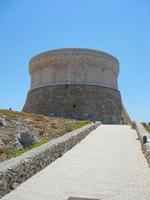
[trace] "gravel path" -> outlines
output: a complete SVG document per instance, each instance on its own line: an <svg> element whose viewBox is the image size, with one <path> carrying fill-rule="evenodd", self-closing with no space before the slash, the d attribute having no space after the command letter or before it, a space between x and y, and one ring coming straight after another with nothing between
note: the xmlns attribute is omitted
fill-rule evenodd
<svg viewBox="0 0 150 200"><path fill-rule="evenodd" d="M101 125L95 130L91 132L88 136L72 149L66 153L63 157L58 159L53 163L21 185L14 191L5 196L2 200L66 200L70 197L77 197L107 200L150 200L150 170L141 149L140 143L137 139L137 135L135 131L130 128L130 126L116 125Z"/></svg>

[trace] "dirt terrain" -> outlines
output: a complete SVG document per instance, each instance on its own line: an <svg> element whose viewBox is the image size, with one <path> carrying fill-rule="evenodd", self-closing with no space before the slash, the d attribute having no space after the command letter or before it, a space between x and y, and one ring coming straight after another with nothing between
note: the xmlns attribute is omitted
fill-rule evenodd
<svg viewBox="0 0 150 200"><path fill-rule="evenodd" d="M57 117L49 117L41 115L34 114L32 113L18 112L7 110L0 110L0 162L5 160L19 155L35 147L45 143L64 134L68 132L79 128L90 122L88 121L80 121L69 119ZM32 132L36 136L38 140L37 144L31 145L29 147L19 150L12 147L12 141L17 137L19 133L23 131L24 130L28 130L28 132Z"/></svg>

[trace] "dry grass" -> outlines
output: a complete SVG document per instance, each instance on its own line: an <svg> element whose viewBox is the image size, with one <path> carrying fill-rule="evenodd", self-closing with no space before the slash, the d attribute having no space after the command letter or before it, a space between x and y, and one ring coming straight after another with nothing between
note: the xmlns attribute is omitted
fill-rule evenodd
<svg viewBox="0 0 150 200"><path fill-rule="evenodd" d="M19 112L7 110L0 110L0 117L5 116L5 117L7 121L7 126L5 127L0 127L0 139L4 142L6 146L0 149L0 160L3 160L18 156L19 155L31 149L41 145L51 140L61 136L70 131L80 128L89 123L89 121L81 121L59 117L49 117L32 113ZM10 148L9 144L18 133L19 126L15 125L18 122L22 124L30 130L34 131L36 132L39 139L39 143L38 143L20 151L17 151L11 148ZM1 159L1 157L3 158L5 159Z"/></svg>

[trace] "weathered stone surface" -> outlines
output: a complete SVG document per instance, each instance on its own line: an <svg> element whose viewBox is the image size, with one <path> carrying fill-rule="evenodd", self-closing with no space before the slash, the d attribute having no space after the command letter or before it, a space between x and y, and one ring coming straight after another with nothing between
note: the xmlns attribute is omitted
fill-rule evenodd
<svg viewBox="0 0 150 200"><path fill-rule="evenodd" d="M23 149L23 147L21 143L19 141L17 137L15 138L11 141L10 146L17 150L19 150Z"/></svg>
<svg viewBox="0 0 150 200"><path fill-rule="evenodd" d="M117 78L119 71L119 64L118 60L109 54L103 52L90 49L83 49L73 48L71 49L61 49L45 52L36 56L31 59L29 69L31 77L31 89L41 86L49 85L68 84L80 84L106 86L116 89L118 89Z"/></svg>
<svg viewBox="0 0 150 200"><path fill-rule="evenodd" d="M123 104L122 106L121 119L121 124L126 124L131 125L132 123L132 122Z"/></svg>
<svg viewBox="0 0 150 200"><path fill-rule="evenodd" d="M13 182L11 185L11 189L15 189L19 184L18 182Z"/></svg>
<svg viewBox="0 0 150 200"><path fill-rule="evenodd" d="M22 131L20 134L19 132L18 139L20 143L24 148L30 145L35 144L39 141L38 140L36 136L28 130L26 130Z"/></svg>
<svg viewBox="0 0 150 200"><path fill-rule="evenodd" d="M4 118L0 118L0 126L6 126L7 124L6 119Z"/></svg>
<svg viewBox="0 0 150 200"><path fill-rule="evenodd" d="M88 119L102 121L102 123L111 124L119 124L123 123L128 124L130 120L126 119L128 118L122 107L122 103L120 93L118 90L117 78L119 73L119 63L117 59L106 53L99 51L87 49L70 48L72 49L61 49L45 52L36 56L31 59L29 69L31 77L31 89L28 94L26 102L23 111L43 114L53 116L61 116L78 119Z"/></svg>
<svg viewBox="0 0 150 200"><path fill-rule="evenodd" d="M27 101L23 110L27 112L33 112L41 114L49 115L52 113L57 116L64 116L69 118L86 119L98 120L102 122L102 123L119 124L121 120L121 116L122 108L121 99L119 91L109 88L103 87L99 87L87 85L68 85L67 89L64 85L60 85L58 86L52 86L42 87L29 91Z"/></svg>
<svg viewBox="0 0 150 200"><path fill-rule="evenodd" d="M97 122L96 123L92 123L86 126L74 131L68 133L63 136L37 148L33 149L25 154L21 156L4 162L0 164L0 196L3 196L9 192L13 189L15 189L18 185L22 183L29 178L54 161L58 158L60 157L84 138L101 123Z"/></svg>

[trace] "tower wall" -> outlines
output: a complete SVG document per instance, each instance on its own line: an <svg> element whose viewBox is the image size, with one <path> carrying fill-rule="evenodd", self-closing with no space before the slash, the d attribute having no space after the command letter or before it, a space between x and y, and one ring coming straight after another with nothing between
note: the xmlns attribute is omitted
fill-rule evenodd
<svg viewBox="0 0 150 200"><path fill-rule="evenodd" d="M122 103L120 93L118 89L117 79L119 72L119 63L116 58L106 53L88 49L59 49L46 52L33 57L30 62L29 70L31 78L31 86L23 111L28 112L41 113L39 114L62 116L71 118L84 119L100 120L104 123L110 123L117 124L121 123Z"/></svg>

